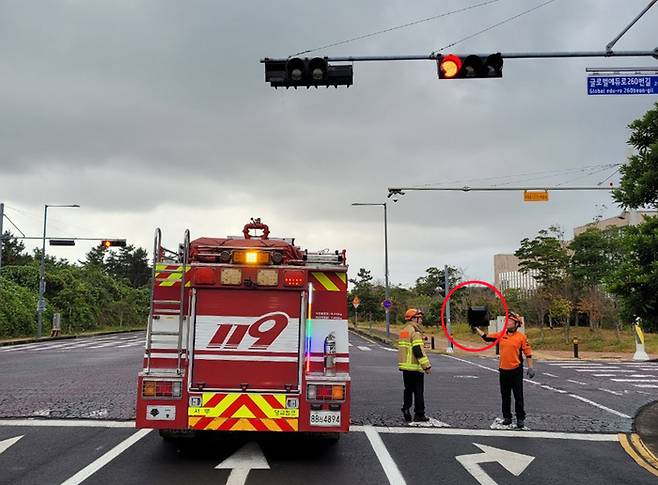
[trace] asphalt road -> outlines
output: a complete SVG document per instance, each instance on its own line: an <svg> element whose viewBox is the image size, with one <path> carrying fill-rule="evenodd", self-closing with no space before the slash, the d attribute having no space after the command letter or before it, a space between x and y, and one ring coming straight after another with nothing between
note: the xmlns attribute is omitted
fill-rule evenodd
<svg viewBox="0 0 658 485"><path fill-rule="evenodd" d="M135 377L141 365L143 334L120 335L0 348L0 418L15 418L0 420L0 484L87 483L292 483L492 483L644 484L656 483L656 477L638 466L619 446L616 432L629 431L636 409L658 397L653 381L658 372L654 363L539 362L537 378L525 384L528 431L496 431L489 429L493 419L500 415L496 362L490 358L433 356L433 372L426 380L427 413L447 427L420 428L404 426L400 417L401 377L397 370L395 350L350 335L353 385L352 407L353 431L335 444L302 436L260 435L211 435L175 444L163 442L156 432L137 432L133 429Z"/></svg>

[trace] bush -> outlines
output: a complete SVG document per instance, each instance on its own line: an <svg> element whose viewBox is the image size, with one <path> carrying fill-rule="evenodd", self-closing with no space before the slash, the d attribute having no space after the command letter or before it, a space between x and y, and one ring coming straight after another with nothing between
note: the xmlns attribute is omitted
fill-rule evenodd
<svg viewBox="0 0 658 485"><path fill-rule="evenodd" d="M9 280L4 277L0 277L0 300L2 303L0 306L0 336L9 337L28 335L34 335L36 326L36 312L38 297L38 293L23 287Z"/></svg>

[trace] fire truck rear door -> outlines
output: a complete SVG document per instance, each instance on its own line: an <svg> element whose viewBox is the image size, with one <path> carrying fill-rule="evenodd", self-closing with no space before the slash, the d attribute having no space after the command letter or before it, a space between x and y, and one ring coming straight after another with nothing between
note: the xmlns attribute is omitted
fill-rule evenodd
<svg viewBox="0 0 658 485"><path fill-rule="evenodd" d="M245 390L297 390L299 386L300 356L300 324L302 300L301 292L279 290L197 289L191 381L191 387L224 390L238 389Z"/></svg>

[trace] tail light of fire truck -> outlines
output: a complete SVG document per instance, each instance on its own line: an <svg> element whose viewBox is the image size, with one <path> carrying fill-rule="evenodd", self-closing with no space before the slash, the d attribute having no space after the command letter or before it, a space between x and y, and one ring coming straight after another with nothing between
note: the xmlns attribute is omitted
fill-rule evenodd
<svg viewBox="0 0 658 485"><path fill-rule="evenodd" d="M144 379L142 383L142 396L149 398L180 398L182 394L181 392L182 388L182 381L176 380L148 380Z"/></svg>
<svg viewBox="0 0 658 485"><path fill-rule="evenodd" d="M307 386L307 399L313 401L343 401L345 398L345 385L341 384L339 385L309 384Z"/></svg>
<svg viewBox="0 0 658 485"><path fill-rule="evenodd" d="M284 282L284 286L291 287L299 287L303 286L304 282L304 270L289 270L284 272L284 277L283 275Z"/></svg>
<svg viewBox="0 0 658 485"><path fill-rule="evenodd" d="M222 268L221 273L220 280L222 285L242 285L242 270L235 268Z"/></svg>
<svg viewBox="0 0 658 485"><path fill-rule="evenodd" d="M278 277L279 271L274 269L263 269L258 271L257 276L257 284L260 286L278 286Z"/></svg>

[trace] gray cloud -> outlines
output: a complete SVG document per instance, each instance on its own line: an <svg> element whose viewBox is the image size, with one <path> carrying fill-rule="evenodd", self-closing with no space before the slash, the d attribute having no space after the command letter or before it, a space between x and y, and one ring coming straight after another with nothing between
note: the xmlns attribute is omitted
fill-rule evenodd
<svg viewBox="0 0 658 485"><path fill-rule="evenodd" d="M586 60L506 61L502 81L439 81L431 62L355 63L355 85L347 90L274 90L265 84L260 57L281 56L467 5L456 0L440 3L335 2L319 5L306 2L198 2L4 2L0 14L0 199L19 210L12 217L37 234L43 202L79 202L81 210L59 215L61 230L89 234L113 232L149 248L153 226L162 225L173 240L188 225L196 235L236 234L249 216L263 216L278 234L296 237L304 246L348 248L354 268L370 267L378 277L383 276L381 210L350 208L352 201L385 201L387 186L461 181L622 161L626 154L627 124L652 106L649 97L586 97L584 67L595 65L656 65L654 60L593 59ZM595 204L611 204L608 194L552 194L550 204L523 205L520 194L409 193L390 209L391 274L394 281L409 283L429 265L460 264L472 277L491 278L492 254L516 249L519 240L552 223L561 223L567 231L597 215ZM638 2L559 1L453 48L455 52L601 49L645 4ZM527 2L502 0L496 4L322 52L329 55L429 52L530 7ZM619 49L652 48L656 11L650 11L618 45ZM82 246L56 253L75 259L81 257ZM608 174L579 180L592 185ZM565 178L545 179L546 183L565 182Z"/></svg>

